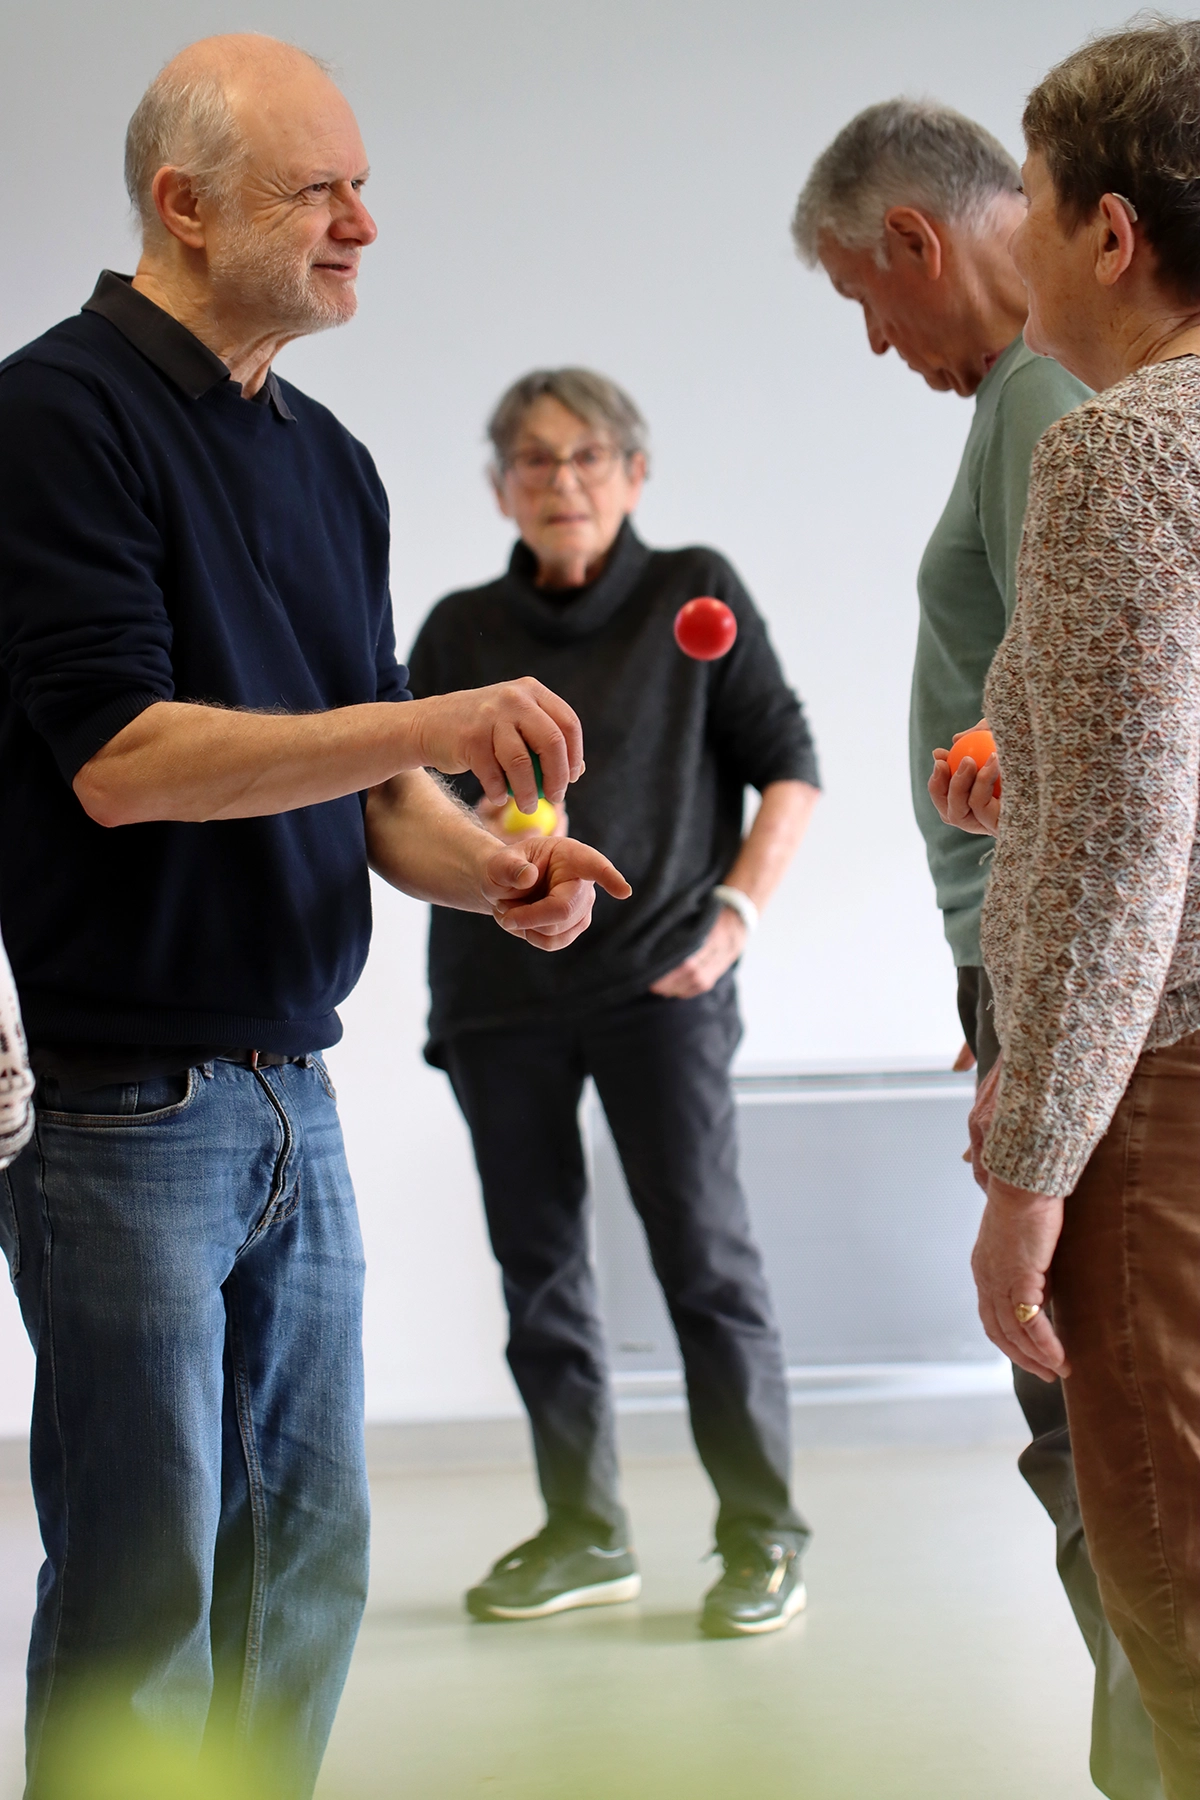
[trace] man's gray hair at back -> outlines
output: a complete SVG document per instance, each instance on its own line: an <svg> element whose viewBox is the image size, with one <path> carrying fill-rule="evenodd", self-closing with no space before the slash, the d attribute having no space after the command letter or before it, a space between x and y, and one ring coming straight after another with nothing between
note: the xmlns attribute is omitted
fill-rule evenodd
<svg viewBox="0 0 1200 1800"><path fill-rule="evenodd" d="M153 180L160 167L170 165L186 170L198 195L222 201L231 191L245 160L245 144L222 81L214 74L185 75L174 70L173 62L166 65L145 92L127 127L124 168L125 186L146 235L161 229L152 193ZM328 75L332 71L324 61L294 47Z"/></svg>
<svg viewBox="0 0 1200 1800"><path fill-rule="evenodd" d="M1000 195L1019 193L1022 179L1016 162L999 141L977 123L935 102L899 98L868 107L847 124L815 162L799 198L791 225L797 253L811 267L817 264L821 237L827 237L847 249L872 249L881 267L886 265L884 216L893 206L908 205L946 223L977 225Z"/></svg>

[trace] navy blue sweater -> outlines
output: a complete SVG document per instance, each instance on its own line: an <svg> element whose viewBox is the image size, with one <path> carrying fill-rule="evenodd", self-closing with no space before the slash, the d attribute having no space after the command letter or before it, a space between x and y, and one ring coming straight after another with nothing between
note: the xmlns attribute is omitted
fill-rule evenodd
<svg viewBox="0 0 1200 1800"><path fill-rule="evenodd" d="M326 409L275 377L252 402L208 349L150 302L107 275L88 309L0 363L0 919L32 1044L205 1045L299 1053L330 1045L341 1035L335 1009L361 973L371 928L362 798L356 795L262 819L101 827L86 816L70 785L80 766L146 707L167 698L262 711L304 712L409 696L395 658L388 585L389 513L371 457Z"/></svg>

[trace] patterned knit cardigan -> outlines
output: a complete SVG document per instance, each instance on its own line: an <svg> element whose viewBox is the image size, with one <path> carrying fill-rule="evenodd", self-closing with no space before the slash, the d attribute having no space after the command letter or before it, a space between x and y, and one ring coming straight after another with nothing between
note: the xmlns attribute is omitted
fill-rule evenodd
<svg viewBox="0 0 1200 1800"><path fill-rule="evenodd" d="M983 1151L988 1169L1024 1189L1060 1195L1070 1192L1115 1112L1141 1050L1171 1043L1200 1028L1200 847L1196 841L1200 783L1200 359L1185 357L1145 368L1050 426L1035 452L1018 574L1018 605L986 685L986 711L997 739L1003 776L1001 819L983 922L983 954L996 991L996 1021L1004 1056L995 1117Z"/></svg>

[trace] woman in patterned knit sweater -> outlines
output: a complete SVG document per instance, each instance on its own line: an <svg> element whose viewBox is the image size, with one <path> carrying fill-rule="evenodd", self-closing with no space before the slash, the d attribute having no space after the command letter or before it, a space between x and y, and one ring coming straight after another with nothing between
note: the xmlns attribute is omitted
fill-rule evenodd
<svg viewBox="0 0 1200 1800"><path fill-rule="evenodd" d="M1152 22L1091 43L1051 71L1025 109L1027 215L1011 246L1031 299L1027 341L1098 391L1096 397L1048 428L1034 456L1015 617L993 664L985 699L1004 775L998 827L991 770L937 768L930 790L953 820L998 833L982 933L1004 1059L981 1093L971 1126L977 1173L989 1195L974 1259L982 1318L994 1343L1031 1372L1064 1376L1085 1528L1107 1614L1138 1675L1169 1800L1200 1797L1200 423L1200 22Z"/></svg>

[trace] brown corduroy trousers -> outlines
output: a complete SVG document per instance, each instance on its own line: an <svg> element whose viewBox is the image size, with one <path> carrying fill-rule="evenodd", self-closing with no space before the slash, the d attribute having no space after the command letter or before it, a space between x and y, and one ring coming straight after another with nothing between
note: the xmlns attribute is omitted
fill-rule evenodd
<svg viewBox="0 0 1200 1800"><path fill-rule="evenodd" d="M1200 1800L1200 1035L1198 1031L1175 1045L1143 1053L1111 1124L1066 1205L1064 1230L1053 1266L1054 1315L1073 1370L1065 1388L1083 1523L1105 1611L1133 1667L1154 1732L1167 1800Z"/></svg>

